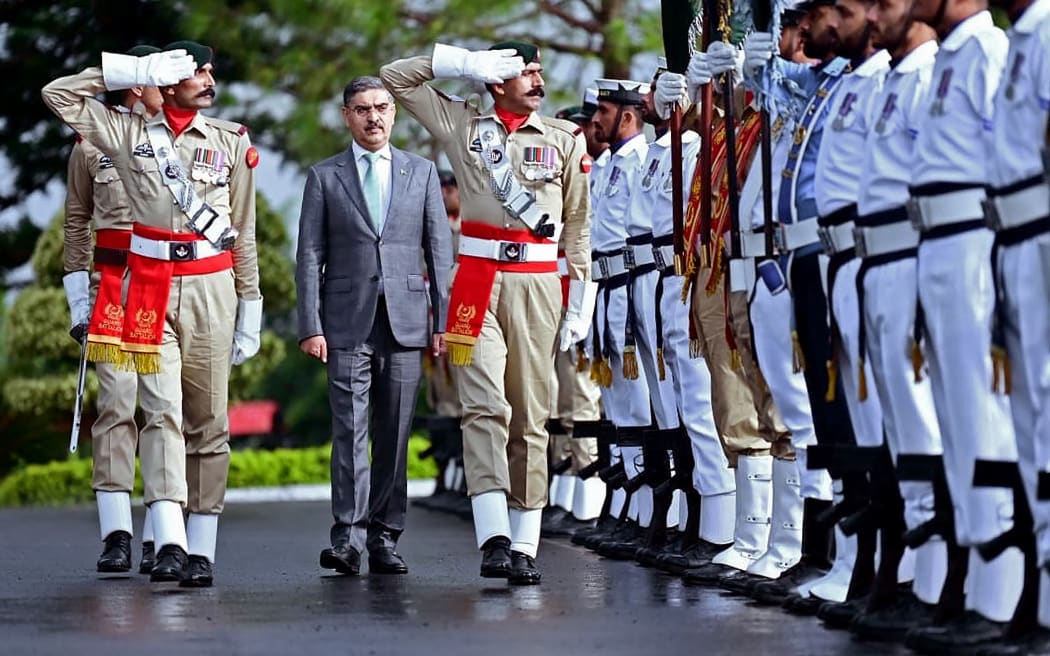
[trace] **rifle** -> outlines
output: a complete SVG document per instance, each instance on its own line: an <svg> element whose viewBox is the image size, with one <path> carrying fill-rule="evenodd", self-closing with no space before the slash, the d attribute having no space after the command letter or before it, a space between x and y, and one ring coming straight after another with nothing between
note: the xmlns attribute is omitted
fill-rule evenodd
<svg viewBox="0 0 1050 656"><path fill-rule="evenodd" d="M86 337L81 340L81 353L79 362L79 366L77 390L74 408L74 413L69 445L69 451L71 454L77 452L81 424L82 412L82 405L85 387L87 364L87 342Z"/></svg>
<svg viewBox="0 0 1050 656"><path fill-rule="evenodd" d="M668 71L685 75L693 48L696 22L699 18L698 0L661 0L661 20L665 54ZM681 275L685 272L684 251L684 197L681 135L682 131L682 108L675 103L670 114L672 200L673 246L676 274Z"/></svg>

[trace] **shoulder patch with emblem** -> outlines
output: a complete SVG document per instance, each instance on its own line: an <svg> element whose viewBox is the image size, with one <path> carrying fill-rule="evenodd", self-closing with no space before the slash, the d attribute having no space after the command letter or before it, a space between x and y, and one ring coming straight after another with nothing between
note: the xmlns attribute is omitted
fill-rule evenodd
<svg viewBox="0 0 1050 656"><path fill-rule="evenodd" d="M247 150L245 158L246 163L249 168L254 168L258 165L259 161L259 154L257 149L253 146Z"/></svg>
<svg viewBox="0 0 1050 656"><path fill-rule="evenodd" d="M584 154L580 162L580 168L583 173L588 173L592 170L593 162L592 157L588 154Z"/></svg>
<svg viewBox="0 0 1050 656"><path fill-rule="evenodd" d="M239 123L222 119L218 119L213 117L206 117L206 120L209 124L221 129L240 135L242 135L248 132L247 126Z"/></svg>

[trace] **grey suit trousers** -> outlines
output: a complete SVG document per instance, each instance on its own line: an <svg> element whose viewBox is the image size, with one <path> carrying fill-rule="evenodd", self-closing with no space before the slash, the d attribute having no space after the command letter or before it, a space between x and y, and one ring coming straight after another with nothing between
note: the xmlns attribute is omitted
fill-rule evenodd
<svg viewBox="0 0 1050 656"><path fill-rule="evenodd" d="M395 542L403 530L407 505L407 447L422 371L422 349L402 347L393 336L384 300L381 296L372 329L366 342L354 348L334 349L329 353L328 366L329 396L332 413L333 442L331 464L332 510L335 522L331 536L333 544L347 541L360 552L384 533ZM372 461L369 465L369 438L372 444Z"/></svg>

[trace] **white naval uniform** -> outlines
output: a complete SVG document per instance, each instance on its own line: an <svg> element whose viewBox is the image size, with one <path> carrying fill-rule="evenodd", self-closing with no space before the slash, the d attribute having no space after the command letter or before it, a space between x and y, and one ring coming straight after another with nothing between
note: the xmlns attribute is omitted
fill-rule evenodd
<svg viewBox="0 0 1050 656"><path fill-rule="evenodd" d="M1040 567L1050 562L1050 501L1040 501L1036 496L1038 473L1050 469L1050 268L1050 231L1011 245L1000 245L997 261L1006 344L1012 368L1010 405L1016 437L1020 469L1035 523L1037 553ZM991 139L989 177L992 189L1003 189L1026 180L1025 201L1012 210L1004 208L1002 219L1025 223L1050 216L1050 187L1046 179L1042 160L1050 102L1050 0L1036 0L1019 18L1009 31L1010 51L996 98ZM1039 624L1050 628L1050 577L1043 571L1040 585Z"/></svg>
<svg viewBox="0 0 1050 656"><path fill-rule="evenodd" d="M597 324L601 349L608 352L612 379L610 387L601 387L602 405L607 419L620 428L647 427L651 424L650 391L644 369L640 369L638 379L626 379L622 374L627 312L627 293L625 285L607 292L599 290L595 311L597 319L592 325L592 331ZM624 249L627 237L627 220L631 199L647 149L644 133L640 133L626 141L610 155L595 183L592 196L592 252L608 252ZM620 445L620 452L628 478L633 478L643 471L642 447ZM632 498L632 506L636 506L640 524L647 527L652 515L652 489L644 486ZM587 344L594 343L589 335Z"/></svg>
<svg viewBox="0 0 1050 656"><path fill-rule="evenodd" d="M972 484L976 459L1016 460L1016 449L1007 401L991 392L992 369L990 329L994 297L990 258L993 233L982 227L947 236L933 237L925 233L918 250L918 286L920 303L925 314L925 350L943 442L945 470L954 505L957 539L962 546L973 546L999 536L1011 527L1013 515L1012 492L1004 488L975 488ZM914 197L920 202L926 200L914 192L926 185L953 183L982 186L988 182L986 133L991 127L994 94L1000 80L1008 45L1004 33L994 26L989 11L981 11L957 25L940 45L926 104L927 114L919 127L912 180ZM1020 590L1023 559L1019 551L1012 548L993 561L985 564L972 549L966 605L992 620L1005 621L1012 616ZM960 214L981 214L979 203L954 202L950 209ZM949 211L943 202L924 222L943 216Z"/></svg>
<svg viewBox="0 0 1050 656"><path fill-rule="evenodd" d="M916 262L915 255L871 267L864 276L865 365L875 383L864 406L879 398L886 441L894 460L901 454L942 455L942 445L928 376L915 381L909 353L915 319L917 297ZM871 125L863 152L862 167L866 177L858 195L858 213L862 218L905 206L907 199L917 126L925 115L925 99L932 75L937 42L932 39L914 49L888 72L881 92L871 107ZM938 536L917 549L913 592L923 603L937 603L943 583L946 553L943 541ZM934 502L932 481L900 481L907 529L913 529L933 518ZM901 228L917 242L918 235L904 217Z"/></svg>
<svg viewBox="0 0 1050 656"><path fill-rule="evenodd" d="M680 298L685 278L672 273L664 277L660 309L662 321L664 359L666 364L666 381L672 390L672 401L681 417L690 440L694 459L693 482L695 489L705 498L701 506L701 532L714 505L721 502L713 499L735 492L735 481L718 434L713 414L711 373L703 359L690 356L689 320L690 306ZM642 176L641 187L632 217L632 222L648 221L654 237L667 237L673 234L673 213L671 179L671 135L668 131L650 145ZM686 130L682 135L682 180L692 180L700 146L699 134ZM673 267L673 245L660 247L661 259L664 265ZM719 513L732 532L733 507ZM723 530L722 536L701 535L713 542L726 542ZM685 196L683 206L689 202Z"/></svg>

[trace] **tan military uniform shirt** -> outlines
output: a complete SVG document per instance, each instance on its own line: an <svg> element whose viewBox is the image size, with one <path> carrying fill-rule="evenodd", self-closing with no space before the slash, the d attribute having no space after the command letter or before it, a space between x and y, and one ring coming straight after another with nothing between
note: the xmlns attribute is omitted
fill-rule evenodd
<svg viewBox="0 0 1050 656"><path fill-rule="evenodd" d="M590 237L588 176L585 170L586 144L576 125L570 122L532 113L524 124L508 137L502 122L497 122L518 181L535 195L538 207L553 217L560 217L563 227L560 240L566 253L570 278L590 280ZM495 117L494 107L483 112L471 103L450 98L425 83L434 78L429 55L396 61L383 67L379 75L396 100L432 134L439 138L455 172L461 200L460 216L465 220L519 230L527 230L528 226L508 214L493 193L488 170L481 158L481 147L477 126L479 118ZM560 170L551 181L527 179L524 174L526 147L555 147Z"/></svg>
<svg viewBox="0 0 1050 656"><path fill-rule="evenodd" d="M147 123L166 123L163 111L150 118L114 110L93 98L105 91L101 69L93 66L78 74L57 79L45 86L42 92L44 102L66 123L110 158L120 178L126 186L130 219L148 226L175 232L191 232L186 226L188 218L175 203L172 194L164 184L158 160L154 155L146 131ZM172 140L186 172L190 178L197 149L206 149L224 154L222 183L215 181L219 176L193 181L195 193L222 216L228 217L239 233L233 251L237 297L244 299L260 298L255 240L255 193L254 172L247 162L250 141L244 128L238 124L204 116L198 113L183 133Z"/></svg>
<svg viewBox="0 0 1050 656"><path fill-rule="evenodd" d="M92 245L91 224L93 219L95 230L116 229L129 231L132 227L125 189L112 159L87 141L80 139L74 146L68 162L64 231L64 270L68 272L90 269L92 261Z"/></svg>

